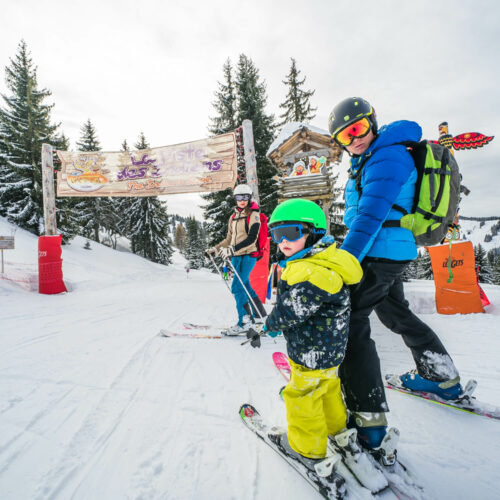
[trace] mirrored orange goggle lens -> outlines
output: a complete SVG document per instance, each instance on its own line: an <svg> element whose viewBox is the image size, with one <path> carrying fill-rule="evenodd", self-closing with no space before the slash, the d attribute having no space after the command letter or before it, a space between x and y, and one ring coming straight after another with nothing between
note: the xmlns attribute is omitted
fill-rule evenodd
<svg viewBox="0 0 500 500"><path fill-rule="evenodd" d="M340 144L344 146L348 146L353 142L354 138L362 137L366 135L369 131L371 126L369 120L366 118L362 118L362 119L354 123L343 129L335 135L335 140Z"/></svg>

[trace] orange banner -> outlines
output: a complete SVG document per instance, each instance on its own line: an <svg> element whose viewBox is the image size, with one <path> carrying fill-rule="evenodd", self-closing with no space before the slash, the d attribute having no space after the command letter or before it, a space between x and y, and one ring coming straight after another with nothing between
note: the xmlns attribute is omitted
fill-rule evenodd
<svg viewBox="0 0 500 500"><path fill-rule="evenodd" d="M181 193L217 191L234 187L237 177L236 133L232 132L207 139L177 145L127 152L78 152L56 151L62 163L61 169L57 174L57 197L97 197L101 196L122 197L152 196Z"/></svg>
<svg viewBox="0 0 500 500"><path fill-rule="evenodd" d="M453 280L449 284L449 244L430 247L426 247L431 259L436 291L436 304L437 312L441 314L463 314L484 312L481 301L479 289L476 278L473 244L469 241L451 244L451 267L453 275Z"/></svg>

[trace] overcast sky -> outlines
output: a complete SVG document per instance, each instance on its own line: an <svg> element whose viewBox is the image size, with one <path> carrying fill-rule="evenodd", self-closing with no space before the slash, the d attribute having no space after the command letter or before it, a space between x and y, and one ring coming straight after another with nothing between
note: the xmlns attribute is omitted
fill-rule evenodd
<svg viewBox="0 0 500 500"><path fill-rule="evenodd" d="M103 151L119 150L124 138L132 146L142 130L153 148L206 137L217 81L222 81L222 66L228 58L235 64L241 52L252 58L268 88L268 112L278 115L287 90L282 82L289 70L291 56L306 79L306 89L316 89L311 103L319 108L312 124L326 129L329 112L335 103L347 96L360 95L369 100L376 109L380 125L398 119L411 119L421 123L425 138L438 139L438 123L448 120L451 133L476 132L498 136L485 148L456 153L465 183L472 193L462 201L461 214L469 216L500 215L500 68L500 1L483 1L323 0L181 1L162 0L120 1L102 0L68 1L2 1L0 39L0 70L9 65L21 38L26 41L37 69L39 86L52 90L53 114L74 148L82 125L89 117L96 127ZM201 216L196 195L177 195L168 197L169 212ZM0 78L0 92L7 93L4 78Z"/></svg>

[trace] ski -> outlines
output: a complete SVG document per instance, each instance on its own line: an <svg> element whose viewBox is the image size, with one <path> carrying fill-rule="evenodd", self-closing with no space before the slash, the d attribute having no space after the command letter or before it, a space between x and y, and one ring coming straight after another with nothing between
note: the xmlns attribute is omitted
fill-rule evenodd
<svg viewBox="0 0 500 500"><path fill-rule="evenodd" d="M240 416L245 425L269 446L297 471L302 476L307 480L312 487L326 499L342 499L346 494L345 479L334 470L333 467L335 460L341 458L338 456L329 457L318 463L314 469L308 467L295 457L286 453L284 448L271 439L270 435L275 434L277 429L266 424L256 409L251 404L243 404L240 409Z"/></svg>
<svg viewBox="0 0 500 500"><path fill-rule="evenodd" d="M222 330L219 334L214 333L214 334L199 332L186 332L182 333L165 329L161 329L158 336L167 337L180 337L185 338L208 339L235 338L240 338L245 334L235 335L227 335L226 330Z"/></svg>
<svg viewBox="0 0 500 500"><path fill-rule="evenodd" d="M246 335L247 332L245 331L237 335L228 335L227 332L231 327L215 327L211 325L206 325L190 323L183 323L183 328L186 330L212 330L219 331L220 336L229 336L227 337L233 336L237 337L238 336Z"/></svg>
<svg viewBox="0 0 500 500"><path fill-rule="evenodd" d="M386 436L382 444L379 449L371 451L366 450L365 454L374 467L380 471L386 479L389 488L396 497L401 500L425 500L429 498L422 486L417 483L407 468L398 460L395 448L399 435L399 431L394 428L389 428Z"/></svg>
<svg viewBox="0 0 500 500"><path fill-rule="evenodd" d="M213 335L201 333L181 333L163 329L159 331L159 336L170 338L169 337L193 338L200 339L220 339L226 337L222 335Z"/></svg>
<svg viewBox="0 0 500 500"><path fill-rule="evenodd" d="M197 324L185 322L183 324L183 328L191 330L191 329L208 330L212 328L212 326L211 325Z"/></svg>
<svg viewBox="0 0 500 500"><path fill-rule="evenodd" d="M272 356L274 364L283 377L288 381L290 380L291 369L289 363L288 358L285 353L279 352L274 352Z"/></svg>
<svg viewBox="0 0 500 500"><path fill-rule="evenodd" d="M475 380L470 380L466 385L464 391L464 395L455 400L446 400L441 398L435 394L429 392L415 391L404 387L399 376L392 374L386 374L386 387L401 393L410 395L419 398L444 406L469 413L494 419L500 420L500 408L477 400L472 394L477 384Z"/></svg>

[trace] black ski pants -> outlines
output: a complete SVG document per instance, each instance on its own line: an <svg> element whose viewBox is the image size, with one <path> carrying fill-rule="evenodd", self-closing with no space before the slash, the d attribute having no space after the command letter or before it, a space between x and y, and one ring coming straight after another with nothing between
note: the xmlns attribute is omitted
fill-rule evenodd
<svg viewBox="0 0 500 500"><path fill-rule="evenodd" d="M350 411L373 412L389 412L386 400L379 359L375 343L371 337L369 316L374 309L380 320L387 328L400 335L411 351L420 375L429 379L442 381L443 377L433 372L432 366L427 365L423 353L428 352L448 355L437 335L410 310L408 302L405 298L401 276L408 262L386 261L365 259L362 264L364 274L361 282L351 288L351 311L348 340L345 358L340 367L339 372L343 387L347 406Z"/></svg>

